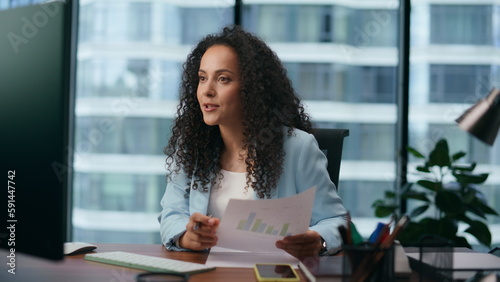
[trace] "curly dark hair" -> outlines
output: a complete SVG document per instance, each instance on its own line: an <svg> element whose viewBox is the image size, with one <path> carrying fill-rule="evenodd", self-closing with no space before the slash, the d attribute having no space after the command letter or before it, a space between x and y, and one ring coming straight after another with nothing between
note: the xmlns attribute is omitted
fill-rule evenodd
<svg viewBox="0 0 500 282"><path fill-rule="evenodd" d="M177 108L177 114L172 130L172 135L164 151L167 156L166 162L171 174L182 169L193 181L193 189L201 189L206 192L209 186L216 184L218 173L221 169L220 156L224 146L218 126L208 126L204 122L197 98L198 74L201 58L208 48L215 45L223 45L232 48L237 54L241 76L240 92L244 122L244 148L247 152L246 164L247 176L247 186L256 191L259 198L270 197L271 190L275 188L280 177L285 153L283 148L285 129L288 135L292 135L293 127L308 132L312 132L312 124L292 86L286 71L277 55L259 38L237 26L230 26L223 29L221 33L209 35L202 39L188 56L183 66L182 82L180 92L180 103ZM189 183L186 189L186 198L190 194Z"/></svg>

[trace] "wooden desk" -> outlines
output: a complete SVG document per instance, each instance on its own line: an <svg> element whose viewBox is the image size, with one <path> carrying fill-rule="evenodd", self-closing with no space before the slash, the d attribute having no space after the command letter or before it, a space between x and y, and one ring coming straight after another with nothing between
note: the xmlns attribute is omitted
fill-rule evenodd
<svg viewBox="0 0 500 282"><path fill-rule="evenodd" d="M8 269L6 256L8 255L6 250L0 248L0 257L3 258L0 268L0 281L25 282L37 281L48 282L135 282L136 275L145 271L84 260L84 254L65 257L64 261L56 262L37 258L20 253L16 253L16 274L13 275L7 272ZM166 250L162 245L142 244L96 244L98 247L95 252L122 251L174 259L198 263L204 263L208 257L208 253L204 252L174 252ZM218 267L214 270L192 275L189 280L191 282L208 282L212 281L223 282L247 282L245 281L257 282L253 269L249 268L236 268ZM419 281L418 274L413 272L411 277L400 281ZM300 270L297 270L302 281L307 281Z"/></svg>
<svg viewBox="0 0 500 282"><path fill-rule="evenodd" d="M54 262L25 255L20 253L16 253L16 274L13 275L7 272L8 268L5 263L7 254L6 250L0 249L0 255L3 259L0 269L0 281L27 282L32 281L63 282L134 282L137 274L145 271L84 260L84 254L65 257L64 261L58 262ZM174 252L166 250L162 245L134 244L95 244L99 247L94 251L98 252L115 251L126 251L141 254L199 263L204 263L208 257L208 253L189 252ZM205 282L209 281L234 282L257 281L253 269L249 268L232 268L218 267L214 270L192 275L189 280L191 282ZM298 272L302 281L307 281L299 270Z"/></svg>

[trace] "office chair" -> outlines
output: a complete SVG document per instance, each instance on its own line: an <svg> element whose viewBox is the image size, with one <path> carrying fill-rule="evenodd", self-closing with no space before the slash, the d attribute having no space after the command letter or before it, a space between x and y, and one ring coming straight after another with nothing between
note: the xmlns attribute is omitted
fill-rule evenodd
<svg viewBox="0 0 500 282"><path fill-rule="evenodd" d="M331 180L335 185L338 192L338 187L340 168L342 153L344 138L349 136L349 129L337 129L315 128L313 131L313 135L314 135L319 145L319 148L324 152L327 157L328 162L327 169Z"/></svg>

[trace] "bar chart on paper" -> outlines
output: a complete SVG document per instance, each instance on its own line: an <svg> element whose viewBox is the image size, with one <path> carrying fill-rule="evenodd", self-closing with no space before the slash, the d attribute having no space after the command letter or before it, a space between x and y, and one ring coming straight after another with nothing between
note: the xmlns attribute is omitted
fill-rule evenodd
<svg viewBox="0 0 500 282"><path fill-rule="evenodd" d="M251 200L231 199L228 204L226 210L223 215L217 233L218 239L217 246L225 248L258 252L284 252L276 247L275 242L286 236L291 236L303 233L307 231L309 226L314 198L315 192L315 186L299 194L284 198L260 200Z"/></svg>
<svg viewBox="0 0 500 282"><path fill-rule="evenodd" d="M266 234L270 235L289 236L293 234L289 232L287 233L290 223L284 223L280 226L276 226L263 222L261 218L256 218L256 213L250 212L247 219L240 219L236 229L243 231L247 231Z"/></svg>

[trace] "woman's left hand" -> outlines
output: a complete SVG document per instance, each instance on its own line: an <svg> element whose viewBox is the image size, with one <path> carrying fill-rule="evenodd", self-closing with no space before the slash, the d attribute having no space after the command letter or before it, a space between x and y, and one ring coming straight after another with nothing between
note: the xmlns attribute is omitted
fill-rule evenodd
<svg viewBox="0 0 500 282"><path fill-rule="evenodd" d="M298 235L288 236L276 242L276 247L285 251L293 256L298 258L306 256L317 256L322 248L322 243L321 236L315 231L310 230L306 232Z"/></svg>

